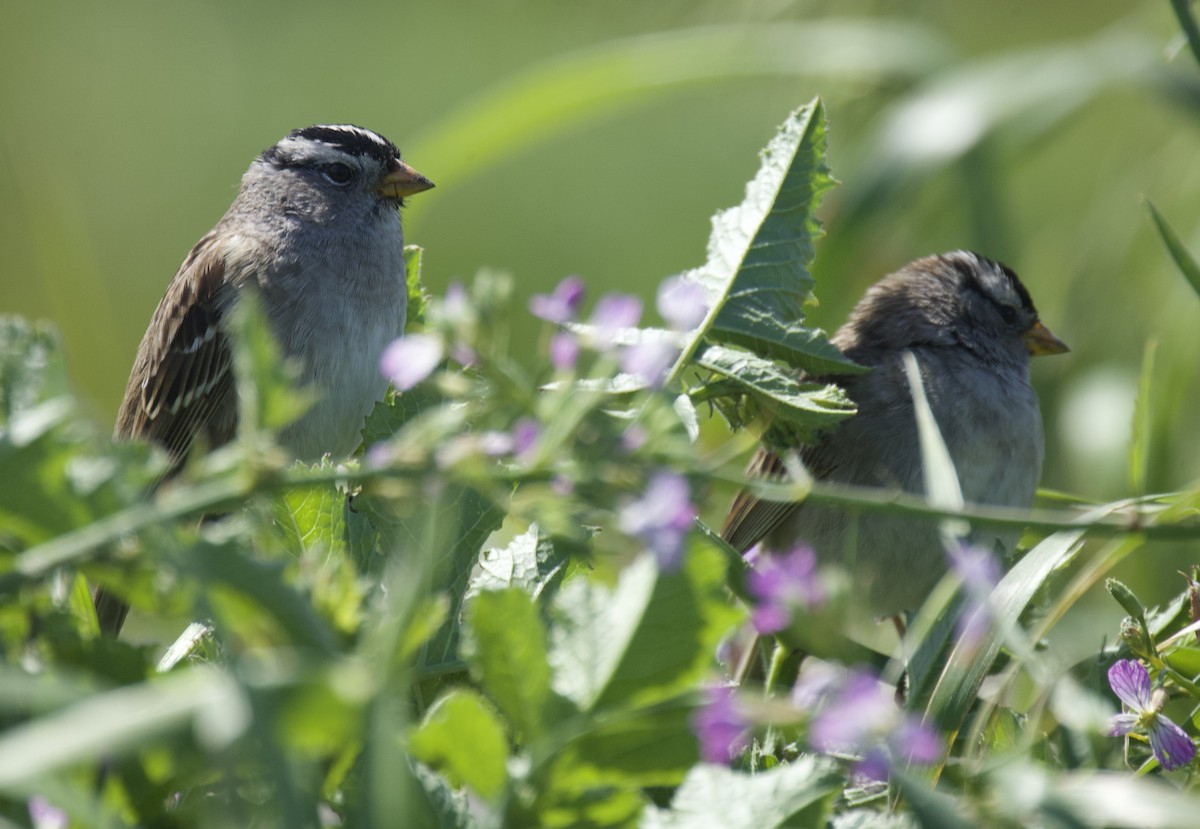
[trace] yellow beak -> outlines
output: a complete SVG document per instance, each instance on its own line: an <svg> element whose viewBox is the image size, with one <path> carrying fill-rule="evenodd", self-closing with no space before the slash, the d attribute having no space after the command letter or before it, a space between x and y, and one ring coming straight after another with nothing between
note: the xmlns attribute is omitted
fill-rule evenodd
<svg viewBox="0 0 1200 829"><path fill-rule="evenodd" d="M434 183L403 162L398 160L394 161L393 167L383 179L377 190L383 197L397 199L409 196L433 188Z"/></svg>
<svg viewBox="0 0 1200 829"><path fill-rule="evenodd" d="M1070 350L1068 346L1051 332L1041 321L1037 321L1022 333L1021 337L1030 355L1035 356L1043 356L1064 353Z"/></svg>

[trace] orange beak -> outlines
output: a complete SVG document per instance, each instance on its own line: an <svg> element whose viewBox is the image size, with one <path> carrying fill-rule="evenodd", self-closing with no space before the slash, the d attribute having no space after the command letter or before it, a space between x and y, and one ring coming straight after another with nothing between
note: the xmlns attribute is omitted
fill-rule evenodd
<svg viewBox="0 0 1200 829"><path fill-rule="evenodd" d="M1068 346L1056 336L1044 325L1040 321L1036 321L1020 335L1030 355L1035 356L1043 356L1064 353L1070 350Z"/></svg>
<svg viewBox="0 0 1200 829"><path fill-rule="evenodd" d="M398 199L431 189L435 186L430 180L403 162L397 159L377 189L380 194L387 198Z"/></svg>

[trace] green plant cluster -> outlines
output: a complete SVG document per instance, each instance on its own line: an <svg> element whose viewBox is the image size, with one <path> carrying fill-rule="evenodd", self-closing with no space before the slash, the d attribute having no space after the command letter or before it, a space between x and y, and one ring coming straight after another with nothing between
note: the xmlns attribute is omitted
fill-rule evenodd
<svg viewBox="0 0 1200 829"><path fill-rule="evenodd" d="M1019 514L840 490L807 480L801 469L760 491L780 500L802 497L972 521L1029 525L1026 552L987 596L987 631L969 639L959 635L960 581L948 575L892 652L869 648L843 632L865 625L846 574L828 574L833 599L751 650L767 657L765 681L729 661L730 643L746 640L748 564L698 521L681 528L682 556L670 558L625 518L663 473L684 481L692 507L708 504L714 482L741 481L740 463L758 431L780 445L836 425L854 406L834 385L806 382L797 370L836 374L858 370L804 322L821 195L829 189L823 108L816 101L789 116L767 148L742 205L716 215L707 263L681 277L704 292L708 313L694 328L606 327L598 318L544 326L544 345L563 332L577 339L582 355L569 365L509 353L513 330L534 320L513 304L510 280L488 271L441 299L421 295L419 250L410 255L411 327L438 339L453 358L417 387L390 395L366 420L363 455L341 464L294 465L273 445L272 432L303 408L250 302L238 313L239 439L191 463L179 479L146 496L163 463L145 447L112 444L74 403L52 331L14 318L0 327L0 825L598 827L1197 825L1194 764L1164 774L1142 736L1109 737L1108 718L1119 709L1104 672L1119 657L1148 663L1174 722L1196 733L1200 650L1193 635L1195 583L1155 613L1121 592L1135 618L1124 638L1062 675L1039 643L1083 592L1153 535L1199 538L1200 488L1111 504ZM800 649L829 664L872 665L903 688L906 713L938 732L942 747L932 764L892 762L888 784L864 782L852 754L812 750L812 714L791 697L786 666ZM703 762L701 718L713 689L733 686L747 749L722 763ZM130 600L137 614L127 639L100 637L88 584L102 584ZM674 358L658 378L622 371L621 353L664 342ZM723 448L703 452L694 441L708 405L739 430ZM1064 586L1055 580L1086 549L1086 562Z"/></svg>

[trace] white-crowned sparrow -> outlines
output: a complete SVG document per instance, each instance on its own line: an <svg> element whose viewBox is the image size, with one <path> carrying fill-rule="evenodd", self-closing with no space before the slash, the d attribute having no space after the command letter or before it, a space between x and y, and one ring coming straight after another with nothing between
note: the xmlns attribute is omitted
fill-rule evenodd
<svg viewBox="0 0 1200 829"><path fill-rule="evenodd" d="M1043 462L1042 424L1037 397L1029 382L1029 357L1069 350L1042 323L1027 291L1011 268L973 253L958 251L916 260L872 286L832 341L851 359L873 370L865 374L815 378L840 384L858 405L858 413L799 452L813 477L840 483L924 492L923 474L913 403L901 356L908 350L916 357L928 400L957 472L964 498L973 503L1025 507L1032 505ZM762 539L766 548L784 552L797 542L810 543L821 560L843 562L854 576L855 589L881 617L917 608L947 568L935 523L865 511L853 519L840 509L827 505L767 502L743 490L734 501L721 534L743 553ZM748 477L782 477L781 458L763 447L749 463ZM997 540L1011 550L1016 534L979 527L971 540L992 549Z"/></svg>
<svg viewBox="0 0 1200 829"><path fill-rule="evenodd" d="M178 467L198 438L210 449L232 439L237 425L237 400L224 321L243 287L254 287L282 354L300 364L300 382L315 392L316 402L303 416L280 432L280 443L300 459L313 460L326 453L344 457L356 448L365 415L387 389L378 361L385 346L404 332L407 297L400 208L405 197L432 188L434 184L404 163L396 146L376 132L352 125L317 125L295 130L261 153L243 176L240 191L223 218L192 249L166 289L139 347L116 422L116 438L143 438L164 448ZM117 631L127 609L102 590L96 599L103 630Z"/></svg>

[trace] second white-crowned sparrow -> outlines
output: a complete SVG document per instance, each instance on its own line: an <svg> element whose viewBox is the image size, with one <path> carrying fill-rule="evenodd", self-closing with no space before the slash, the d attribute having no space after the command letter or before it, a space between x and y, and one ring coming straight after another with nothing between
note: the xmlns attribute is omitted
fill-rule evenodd
<svg viewBox="0 0 1200 829"><path fill-rule="evenodd" d="M800 451L801 458L815 479L923 493L923 471L913 403L901 355L911 351L918 363L926 396L958 475L964 499L973 503L1021 507L1031 506L1043 465L1043 432L1038 400L1029 380L1029 356L1063 353L1069 349L1042 324L1028 292L1010 268L972 252L958 251L914 261L871 287L832 340L850 359L872 370L865 374L813 379L840 384L857 404L858 413ZM812 503L771 503L744 491L736 496L721 535L743 553L761 540L767 549L783 552L799 542L810 543L820 560L841 562L851 572L855 589L877 615L887 616L918 608L948 566L935 522L865 511L853 517L837 507ZM751 460L747 477L778 478L784 474L780 456L762 447ZM978 527L970 540L991 550L997 541L1011 551L1016 533Z"/></svg>
<svg viewBox="0 0 1200 829"><path fill-rule="evenodd" d="M299 459L314 460L326 452L341 458L356 449L364 417L387 388L378 364L383 349L404 331L407 297L400 208L407 197L434 185L402 161L396 145L375 132L353 125L317 125L295 130L261 153L243 176L240 191L223 218L191 250L166 290L141 341L114 428L117 439L141 438L163 447L177 467L198 439L211 449L232 439L237 426L237 400L225 319L243 288L254 288L282 354L300 365L300 383L314 392L315 402L305 414L281 431L279 442ZM118 631L127 608L102 590L96 598L103 630Z"/></svg>

